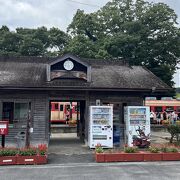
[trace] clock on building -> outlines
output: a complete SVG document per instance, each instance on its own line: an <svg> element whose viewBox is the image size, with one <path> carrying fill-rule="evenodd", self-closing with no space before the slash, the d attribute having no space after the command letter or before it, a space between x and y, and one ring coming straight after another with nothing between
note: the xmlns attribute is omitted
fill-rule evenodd
<svg viewBox="0 0 180 180"><path fill-rule="evenodd" d="M74 66L74 63L72 61L68 60L66 60L63 65L66 70L72 70Z"/></svg>

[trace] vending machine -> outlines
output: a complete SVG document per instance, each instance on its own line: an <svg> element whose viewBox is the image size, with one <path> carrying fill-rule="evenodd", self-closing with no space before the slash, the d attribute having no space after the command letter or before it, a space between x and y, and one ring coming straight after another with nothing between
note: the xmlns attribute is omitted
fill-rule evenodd
<svg viewBox="0 0 180 180"><path fill-rule="evenodd" d="M149 146L150 144L150 112L149 107L145 106L126 106L124 110L124 117L126 124L126 142L128 145L129 146L137 146L141 148L144 148Z"/></svg>
<svg viewBox="0 0 180 180"><path fill-rule="evenodd" d="M106 148L112 148L113 146L113 107L111 106L90 106L90 115L89 134L89 147L91 148L95 148L96 145L99 144L103 147Z"/></svg>

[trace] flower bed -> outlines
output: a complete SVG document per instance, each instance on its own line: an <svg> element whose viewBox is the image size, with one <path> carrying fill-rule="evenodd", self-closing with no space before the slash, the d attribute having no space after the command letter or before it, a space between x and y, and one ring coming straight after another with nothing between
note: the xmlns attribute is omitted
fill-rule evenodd
<svg viewBox="0 0 180 180"><path fill-rule="evenodd" d="M149 151L140 151L135 147L126 147L125 146L124 151L118 152L112 152L114 151L108 152L103 152L102 148L99 145L96 152L95 151L95 156L96 162L134 162L147 161L179 161L180 159L180 153L177 148L173 147L156 147L151 146L148 150Z"/></svg>
<svg viewBox="0 0 180 180"><path fill-rule="evenodd" d="M12 148L1 148L0 151L0 165L14 165L19 164L17 165L24 164L46 164L47 162L47 146L44 144L40 144L42 145L38 145L38 147L33 147L20 149Z"/></svg>

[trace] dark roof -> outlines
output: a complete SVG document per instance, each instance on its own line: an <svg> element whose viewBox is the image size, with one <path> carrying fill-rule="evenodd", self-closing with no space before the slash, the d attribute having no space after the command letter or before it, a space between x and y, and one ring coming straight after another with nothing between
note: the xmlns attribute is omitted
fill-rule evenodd
<svg viewBox="0 0 180 180"><path fill-rule="evenodd" d="M33 88L55 88L53 87L61 88L72 87L70 88L101 89L117 89L121 90L123 89L150 90L154 87L160 90L166 90L171 88L166 84L144 67L140 66L129 66L122 61L118 60L108 60L86 59L80 58L81 61L90 65L91 67L91 82L86 82L85 80L77 79L55 79L49 82L47 80L47 73L46 69L49 64L58 59L58 58L31 57L30 57L0 57L0 88L9 88L7 87L16 88L22 88L26 87ZM72 58L75 56L67 55Z"/></svg>

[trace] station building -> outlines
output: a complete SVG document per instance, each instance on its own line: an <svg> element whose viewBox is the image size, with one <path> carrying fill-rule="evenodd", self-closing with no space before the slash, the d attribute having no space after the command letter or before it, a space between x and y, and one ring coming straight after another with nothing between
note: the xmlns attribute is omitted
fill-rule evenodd
<svg viewBox="0 0 180 180"><path fill-rule="evenodd" d="M139 106L144 105L144 100L146 96L166 96L171 89L171 88L146 68L141 66L130 66L122 60L102 59L87 59L81 58L68 54L61 57L52 58L40 57L0 57L0 120L4 120L9 121L9 133L6 137L6 144L14 144L16 135L22 131L26 132L26 143L33 145L44 143L49 143L51 130L50 125L50 105L52 101L78 102L80 107L80 118L78 122L77 131L78 136L86 143L88 139L89 117L89 106L96 105L113 105L113 122L118 128L122 129L120 137L122 143L124 138L124 134L123 130L125 125L123 112L124 106Z"/></svg>

